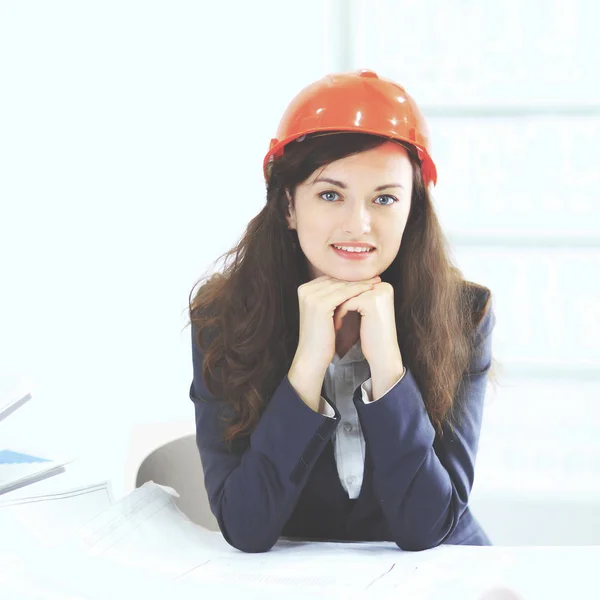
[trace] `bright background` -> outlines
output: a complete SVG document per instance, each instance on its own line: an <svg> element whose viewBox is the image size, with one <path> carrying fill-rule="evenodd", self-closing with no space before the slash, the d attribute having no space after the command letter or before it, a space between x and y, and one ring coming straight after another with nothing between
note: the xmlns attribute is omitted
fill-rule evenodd
<svg viewBox="0 0 600 600"><path fill-rule="evenodd" d="M600 122L598 4L589 0L507 0L503 2L460 0L330 0L223 2L105 0L101 2L2 0L0 8L0 371L27 373L35 383L34 421L20 441L53 440L78 454L102 452L107 462L118 461L132 429L141 423L194 418L188 391L192 373L186 310L189 290L217 257L234 245L266 200L261 163L287 102L304 86L328 73L368 68L402 83L423 109L429 123L439 176L434 198L458 264L466 277L492 288L497 316L494 351L500 366L498 387L489 391L472 506L496 543L600 544L600 170L597 165ZM0 427L0 446L11 439L11 419Z"/></svg>

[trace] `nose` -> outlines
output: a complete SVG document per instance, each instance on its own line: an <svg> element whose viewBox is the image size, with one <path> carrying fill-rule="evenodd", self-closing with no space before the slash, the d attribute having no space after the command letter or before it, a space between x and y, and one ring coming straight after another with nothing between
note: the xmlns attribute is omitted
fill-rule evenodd
<svg viewBox="0 0 600 600"><path fill-rule="evenodd" d="M367 207L363 203L359 202L351 203L350 201L345 208L343 224L342 222L344 232L349 233L355 236L370 232L371 226L371 216Z"/></svg>

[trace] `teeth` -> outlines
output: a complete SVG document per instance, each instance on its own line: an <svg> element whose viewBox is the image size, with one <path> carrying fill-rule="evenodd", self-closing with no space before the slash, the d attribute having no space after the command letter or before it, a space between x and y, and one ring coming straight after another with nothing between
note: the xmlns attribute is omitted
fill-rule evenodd
<svg viewBox="0 0 600 600"><path fill-rule="evenodd" d="M352 252L368 252L372 250L368 248L363 248L345 247L334 245L333 244L334 247L345 251Z"/></svg>

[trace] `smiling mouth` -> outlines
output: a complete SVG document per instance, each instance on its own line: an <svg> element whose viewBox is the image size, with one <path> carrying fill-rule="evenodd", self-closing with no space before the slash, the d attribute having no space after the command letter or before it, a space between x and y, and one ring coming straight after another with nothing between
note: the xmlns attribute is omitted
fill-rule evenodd
<svg viewBox="0 0 600 600"><path fill-rule="evenodd" d="M355 250L346 250L331 243L331 247L335 250L355 254L368 254L372 253L375 249L376 248L372 247L366 250L365 250L364 246L359 249Z"/></svg>

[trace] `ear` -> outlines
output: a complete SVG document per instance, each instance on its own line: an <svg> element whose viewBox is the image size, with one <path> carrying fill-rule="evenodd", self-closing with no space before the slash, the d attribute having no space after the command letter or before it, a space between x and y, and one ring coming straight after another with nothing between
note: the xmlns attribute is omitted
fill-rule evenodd
<svg viewBox="0 0 600 600"><path fill-rule="evenodd" d="M295 212L293 206L293 201L288 189L286 189L286 195L288 202L288 206L285 217L290 229L296 229L296 219Z"/></svg>

